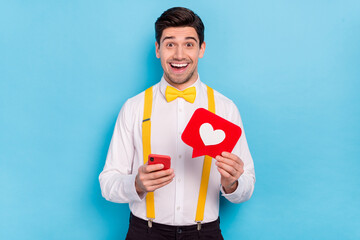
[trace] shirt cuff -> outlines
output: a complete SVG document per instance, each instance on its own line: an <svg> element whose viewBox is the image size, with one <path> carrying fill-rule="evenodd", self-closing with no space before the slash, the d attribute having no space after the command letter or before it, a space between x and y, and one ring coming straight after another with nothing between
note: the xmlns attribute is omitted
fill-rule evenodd
<svg viewBox="0 0 360 240"><path fill-rule="evenodd" d="M144 196L139 196L136 190L135 184L136 174L134 174L125 178L124 183L124 190L125 196L127 196L128 197L130 201L138 201L136 202L142 201L143 198L144 200L145 194L142 195Z"/></svg>
<svg viewBox="0 0 360 240"><path fill-rule="evenodd" d="M221 184L220 190L222 194L225 198L231 202L235 203L240 201L242 195L241 186L242 179L240 175L240 177L237 181L238 181L238 183L237 187L234 192L227 194L225 192L222 185Z"/></svg>

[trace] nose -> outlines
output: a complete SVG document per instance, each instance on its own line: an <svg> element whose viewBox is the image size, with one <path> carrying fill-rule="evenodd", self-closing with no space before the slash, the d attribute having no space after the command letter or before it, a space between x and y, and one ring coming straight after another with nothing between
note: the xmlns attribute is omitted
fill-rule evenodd
<svg viewBox="0 0 360 240"><path fill-rule="evenodd" d="M175 51L175 53L174 58L178 60L182 60L184 56L184 54L182 46L178 46Z"/></svg>

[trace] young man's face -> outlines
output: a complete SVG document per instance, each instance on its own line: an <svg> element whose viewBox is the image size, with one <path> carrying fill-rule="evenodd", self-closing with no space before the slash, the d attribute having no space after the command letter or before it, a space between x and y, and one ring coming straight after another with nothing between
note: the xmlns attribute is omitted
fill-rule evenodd
<svg viewBox="0 0 360 240"><path fill-rule="evenodd" d="M199 58L202 58L205 50L205 41L199 48L199 39L195 29L192 27L171 27L163 30L163 32L160 41L160 46L156 41L156 54L157 58L160 58L162 67L164 71L164 77L167 82L181 90L184 89L194 83L198 79L197 67Z"/></svg>

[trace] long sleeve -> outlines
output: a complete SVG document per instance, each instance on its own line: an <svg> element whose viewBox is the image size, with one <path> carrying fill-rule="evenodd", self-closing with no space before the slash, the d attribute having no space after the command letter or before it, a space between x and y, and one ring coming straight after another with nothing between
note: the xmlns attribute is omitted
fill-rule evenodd
<svg viewBox="0 0 360 240"><path fill-rule="evenodd" d="M153 100L151 120L151 153L156 154L167 155L171 157L171 168L174 169L175 176L172 182L154 191L156 217L154 222L171 225L193 225L197 206L204 157L192 158L193 149L181 140L181 135L195 110L199 108L207 108L208 103L207 86L198 80L194 85L196 89L196 98L194 103L189 103L182 98L178 98L168 103L164 95L168 84L163 77L160 82L153 86ZM118 116L109 148L104 168L99 177L101 189L103 197L109 201L120 203L129 203L129 208L134 215L146 220L146 201L145 194L139 197L135 188L135 180L139 167L143 165L144 160L142 142L142 126L144 107L144 91L126 101ZM238 188L231 194L223 194L230 202L237 203L248 200L251 196L254 188L255 178L254 167L244 132L232 152L241 158L244 163L245 171L239 179ZM221 187L220 174L216 168L215 161L212 161L207 197L205 206L204 223L216 220L219 214L219 196ZM240 126L244 131L238 109L232 101L216 91L214 91L216 114Z"/></svg>
<svg viewBox="0 0 360 240"><path fill-rule="evenodd" d="M134 154L134 145L133 130L130 126L131 124L131 108L128 102L126 102L121 110L117 119L112 138L109 148L104 168L99 177L100 184L103 197L109 201L120 203L129 203L133 201L141 201L135 189L135 180L136 174L132 170Z"/></svg>
<svg viewBox="0 0 360 240"><path fill-rule="evenodd" d="M220 188L222 195L232 203L239 203L244 202L250 199L254 190L255 180L255 174L253 161L250 153L245 134L243 124L241 119L240 114L236 106L233 103L230 110L229 108L230 117L230 121L231 121L241 127L242 131L242 134L239 140L233 150L232 153L238 156L244 163L244 172L238 180L238 186L236 190L232 193L228 194L225 193L222 186Z"/></svg>

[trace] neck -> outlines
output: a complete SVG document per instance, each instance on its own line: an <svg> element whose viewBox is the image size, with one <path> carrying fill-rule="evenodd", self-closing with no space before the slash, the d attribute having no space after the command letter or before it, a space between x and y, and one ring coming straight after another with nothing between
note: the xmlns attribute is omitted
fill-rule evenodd
<svg viewBox="0 0 360 240"><path fill-rule="evenodd" d="M176 88L181 91L184 90L195 83L196 82L198 78L198 74L196 72L196 75L194 74L196 77L193 78L183 83L177 83L170 81L164 74L164 78L167 82L168 83L172 86Z"/></svg>

